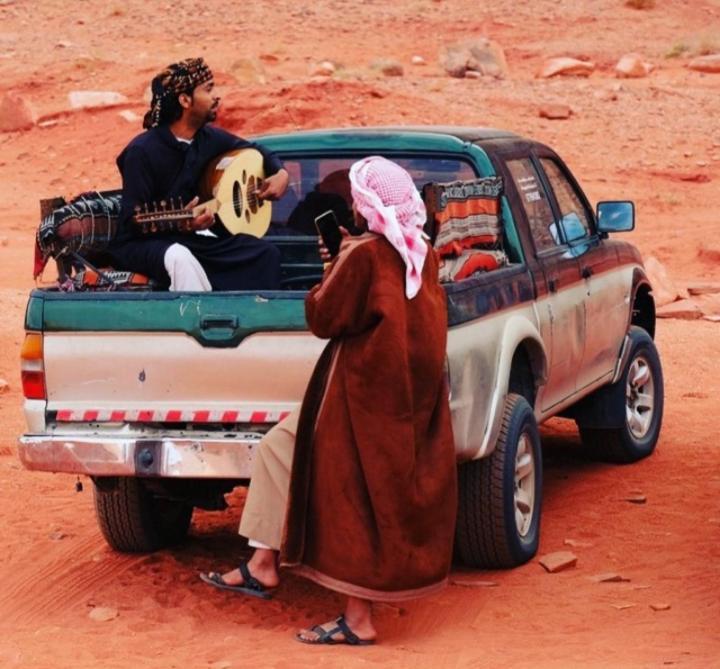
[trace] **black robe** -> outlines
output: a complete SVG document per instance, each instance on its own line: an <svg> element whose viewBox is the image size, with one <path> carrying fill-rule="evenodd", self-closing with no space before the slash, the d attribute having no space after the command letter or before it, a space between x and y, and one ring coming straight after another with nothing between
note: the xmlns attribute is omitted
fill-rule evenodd
<svg viewBox="0 0 720 669"><path fill-rule="evenodd" d="M202 265L214 290L278 289L280 279L280 254L278 249L267 241L246 235L231 236L219 224L211 228L218 238L190 233L172 233L141 235L132 221L135 206L173 199L187 203L198 194L198 185L208 163L219 155L238 148L255 148L263 154L265 174L272 175L282 168L282 162L265 148L212 126L205 126L198 131L190 144L177 140L167 126L160 126L146 131L134 138L118 157L117 164L122 176L122 206L117 235L108 250L117 269L134 271L149 276L165 287L170 283L164 264L165 251L176 242L188 247Z"/></svg>

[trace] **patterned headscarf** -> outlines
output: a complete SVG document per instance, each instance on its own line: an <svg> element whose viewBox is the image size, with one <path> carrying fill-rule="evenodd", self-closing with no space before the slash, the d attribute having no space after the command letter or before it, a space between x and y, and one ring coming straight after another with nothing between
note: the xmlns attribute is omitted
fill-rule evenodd
<svg viewBox="0 0 720 669"><path fill-rule="evenodd" d="M369 230L384 236L398 252L406 266L406 295L410 300L417 295L422 283L422 270L427 253L427 246L422 232L427 218L425 206L409 173L397 164L379 156L371 156L353 164L349 172L353 200L357 209L367 222Z"/></svg>
<svg viewBox="0 0 720 669"><path fill-rule="evenodd" d="M163 102L171 96L177 97L183 93L191 93L196 87L213 79L213 74L201 56L197 58L190 58L170 65L159 74L153 78L151 86L152 94L151 106L144 118L143 127L147 129L159 125Z"/></svg>

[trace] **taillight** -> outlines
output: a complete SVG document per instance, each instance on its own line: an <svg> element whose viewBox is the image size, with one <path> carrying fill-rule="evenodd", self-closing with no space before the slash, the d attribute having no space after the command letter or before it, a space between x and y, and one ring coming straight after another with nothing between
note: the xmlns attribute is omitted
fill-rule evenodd
<svg viewBox="0 0 720 669"><path fill-rule="evenodd" d="M38 333L27 333L21 349L21 377L24 397L28 399L46 399L45 376L44 372L43 351L43 343L42 334Z"/></svg>

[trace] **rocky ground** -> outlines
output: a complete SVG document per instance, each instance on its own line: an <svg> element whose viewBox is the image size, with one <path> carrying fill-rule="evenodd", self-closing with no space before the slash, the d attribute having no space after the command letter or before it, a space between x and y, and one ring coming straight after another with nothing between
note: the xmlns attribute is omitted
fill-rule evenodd
<svg viewBox="0 0 720 669"><path fill-rule="evenodd" d="M720 129L716 114L720 82L720 1L711 0L593 0L478 3L460 0L349 1L336 0L227 3L111 1L0 0L0 243L0 300L6 317L0 321L0 547L2 554L0 601L0 666L28 669L118 667L323 667L367 665L449 667L605 667L712 666L720 655L720 641L712 621L719 619L720 450L717 445L718 337L720 246L716 200L720 197ZM197 572L227 562L244 547L234 532L244 496L238 490L225 514L197 514L188 546L151 556L121 556L106 549L94 524L90 492L76 493L68 477L27 473L17 463L14 438L23 431L18 360L24 304L31 286L32 247L40 197L118 185L114 158L140 127L150 77L165 64L192 55L204 55L214 70L224 102L218 123L241 135L326 126L435 123L502 127L552 144L574 171L592 200L633 198L637 207L637 229L626 237L639 246L655 279L657 297L676 318L658 322L658 339L666 374L666 418L657 454L629 468L600 465L584 458L574 428L556 420L544 430L546 490L540 555L569 550L578 560L569 569L548 574L537 561L507 573L454 572L454 585L432 600L377 608L381 645L361 652L305 648L291 640L296 626L325 619L340 609L340 599L292 576L269 605L210 591L196 579ZM100 90L108 106L96 107L97 99L70 94ZM458 45L469 42L482 49L467 56ZM610 572L622 579L604 583L593 577Z"/></svg>

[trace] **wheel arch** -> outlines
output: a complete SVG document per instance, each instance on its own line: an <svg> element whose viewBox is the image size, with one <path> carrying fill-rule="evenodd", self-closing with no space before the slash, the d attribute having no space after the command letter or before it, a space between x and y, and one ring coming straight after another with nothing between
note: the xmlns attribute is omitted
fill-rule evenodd
<svg viewBox="0 0 720 669"><path fill-rule="evenodd" d="M476 459L484 457L491 453L500 430L502 419L502 411L506 397L511 390L511 378L513 369L520 370L523 363L531 369L535 396L538 388L547 381L547 352L537 327L527 318L516 315L509 318L503 329L501 347L499 353L496 383L491 396L487 427L480 447L471 459Z"/></svg>
<svg viewBox="0 0 720 669"><path fill-rule="evenodd" d="M519 394L525 398L534 410L539 386L543 384L547 377L547 361L543 347L537 340L528 337L519 342L513 354L508 382L508 392Z"/></svg>
<svg viewBox="0 0 720 669"><path fill-rule="evenodd" d="M634 286L631 307L630 320L629 327L633 325L643 328L654 340L656 324L656 308L654 299L652 293L652 287L643 271L636 269L633 280Z"/></svg>

